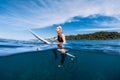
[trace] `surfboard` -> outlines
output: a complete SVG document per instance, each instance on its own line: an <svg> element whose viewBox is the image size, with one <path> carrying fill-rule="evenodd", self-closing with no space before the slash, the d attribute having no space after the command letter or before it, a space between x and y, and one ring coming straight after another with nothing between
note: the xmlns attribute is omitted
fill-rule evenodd
<svg viewBox="0 0 120 80"><path fill-rule="evenodd" d="M32 35L38 39L39 40L45 43L46 44L52 44L52 43L44 39L35 33L31 30L29 28L29 32L33 34ZM66 55L71 56L69 57L75 58L75 56L67 52ZM54 42L53 44L55 44Z"/></svg>
<svg viewBox="0 0 120 80"><path fill-rule="evenodd" d="M69 57L75 58L75 56L67 52L66 55L71 56ZM61 52L61 49L56 49L60 52ZM65 48L65 50L66 50L66 49ZM68 50L67 49L67 51L68 51Z"/></svg>
<svg viewBox="0 0 120 80"><path fill-rule="evenodd" d="M51 44L52 43L44 39L35 33L31 30L28 31L31 32L33 35L35 37L39 40L47 44Z"/></svg>
<svg viewBox="0 0 120 80"><path fill-rule="evenodd" d="M66 54L71 57L75 58L75 56L67 52Z"/></svg>

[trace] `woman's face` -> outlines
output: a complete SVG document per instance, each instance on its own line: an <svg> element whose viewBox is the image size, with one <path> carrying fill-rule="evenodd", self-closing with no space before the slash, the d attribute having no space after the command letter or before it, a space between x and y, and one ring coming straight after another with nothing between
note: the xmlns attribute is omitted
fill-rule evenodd
<svg viewBox="0 0 120 80"><path fill-rule="evenodd" d="M57 34L58 33L61 31L59 27L57 27L56 30Z"/></svg>

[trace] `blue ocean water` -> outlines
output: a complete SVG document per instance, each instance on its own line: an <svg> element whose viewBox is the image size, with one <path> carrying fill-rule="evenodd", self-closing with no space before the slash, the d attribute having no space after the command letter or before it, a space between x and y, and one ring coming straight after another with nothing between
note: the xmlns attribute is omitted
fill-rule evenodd
<svg viewBox="0 0 120 80"><path fill-rule="evenodd" d="M99 51L110 54L120 55L120 39L116 39L118 40L69 40L68 39L67 44L63 45L67 48L74 49L74 50L87 51ZM23 52L32 51L41 50L45 50L55 48L56 48L58 47L54 44L51 45L45 44L41 42L36 40L32 41L33 40L29 41L24 41L12 40L4 39L0 39L0 56L8 55L13 54L15 54Z"/></svg>
<svg viewBox="0 0 120 80"><path fill-rule="evenodd" d="M73 59L75 60L71 60L71 57L67 56L65 57L65 61L63 67L59 68L58 65L59 64L60 64L61 57L61 53L55 49L57 49L57 47L55 44L49 45L43 43L38 41L25 41L11 40L1 39L0 42L0 80L120 80L120 41L119 39L115 40L69 40L68 39L67 44L63 45L69 50L68 52L77 57Z"/></svg>

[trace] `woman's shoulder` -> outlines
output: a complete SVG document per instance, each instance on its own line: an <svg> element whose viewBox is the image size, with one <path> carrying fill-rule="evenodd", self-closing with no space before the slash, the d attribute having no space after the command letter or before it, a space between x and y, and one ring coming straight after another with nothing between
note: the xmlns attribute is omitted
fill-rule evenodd
<svg viewBox="0 0 120 80"><path fill-rule="evenodd" d="M62 32L61 36L65 36L64 32L63 34Z"/></svg>

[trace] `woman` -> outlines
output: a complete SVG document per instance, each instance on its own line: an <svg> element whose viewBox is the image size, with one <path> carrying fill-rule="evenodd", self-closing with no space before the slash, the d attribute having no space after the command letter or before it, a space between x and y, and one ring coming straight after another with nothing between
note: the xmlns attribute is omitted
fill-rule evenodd
<svg viewBox="0 0 120 80"><path fill-rule="evenodd" d="M63 44L67 43L66 42L65 36L62 31L62 27L61 26L57 26L56 29L57 35L58 33L57 40L57 45L59 49L58 50L62 53L61 55L62 59L61 57L61 64L57 66L59 67L62 67L64 62L65 56L65 55L67 51L68 50L64 49Z"/></svg>

